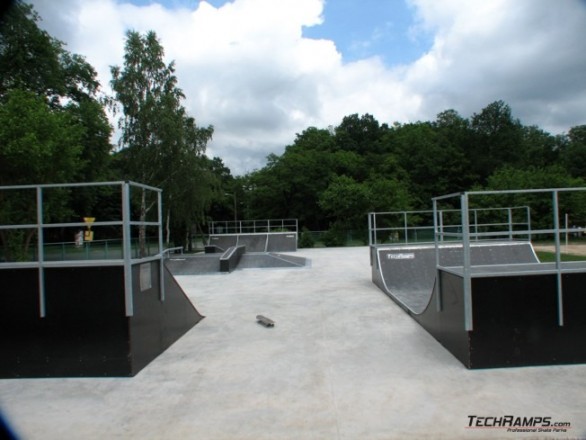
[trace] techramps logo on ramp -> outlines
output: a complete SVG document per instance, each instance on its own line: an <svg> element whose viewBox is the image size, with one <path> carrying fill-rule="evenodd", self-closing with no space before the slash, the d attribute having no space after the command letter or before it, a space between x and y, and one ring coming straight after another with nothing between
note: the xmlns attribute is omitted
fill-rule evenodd
<svg viewBox="0 0 586 440"><path fill-rule="evenodd" d="M415 254L413 253L391 253L386 255L387 259L392 260L404 260L415 259Z"/></svg>

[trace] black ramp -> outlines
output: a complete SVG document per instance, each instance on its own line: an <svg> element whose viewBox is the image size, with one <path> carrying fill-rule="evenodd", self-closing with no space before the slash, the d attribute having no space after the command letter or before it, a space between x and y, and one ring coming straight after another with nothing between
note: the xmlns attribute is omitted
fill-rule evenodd
<svg viewBox="0 0 586 440"><path fill-rule="evenodd" d="M131 374L135 375L200 321L203 317L196 309L167 268L163 269L165 292L165 298L161 302L159 260L133 266L133 290L134 314L130 321L131 360L132 358ZM147 265L151 274L151 288L141 289L140 271L145 269Z"/></svg>
<svg viewBox="0 0 586 440"><path fill-rule="evenodd" d="M471 285L472 330L466 330L464 281L461 268L462 246L443 246L440 250L442 264L450 269L440 269L436 278L434 246L371 247L372 279L378 286L403 308L438 341L468 368L489 368L586 363L586 297L583 286L586 282L586 263L562 263L563 267L573 272L562 274L564 325L558 325L558 295L556 275L551 264L539 264L530 243L510 243L501 244L473 243L471 249L472 271Z"/></svg>

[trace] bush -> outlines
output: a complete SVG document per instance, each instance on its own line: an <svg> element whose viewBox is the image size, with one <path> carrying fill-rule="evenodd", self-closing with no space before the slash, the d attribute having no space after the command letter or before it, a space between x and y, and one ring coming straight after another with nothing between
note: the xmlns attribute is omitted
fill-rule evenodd
<svg viewBox="0 0 586 440"><path fill-rule="evenodd" d="M303 229L300 235L299 242L299 247L302 248L313 248L315 244L315 240L310 232L307 228L303 228Z"/></svg>
<svg viewBox="0 0 586 440"><path fill-rule="evenodd" d="M334 228L332 228L325 233L322 238L325 246L330 247L338 247L346 245L346 236L345 232Z"/></svg>

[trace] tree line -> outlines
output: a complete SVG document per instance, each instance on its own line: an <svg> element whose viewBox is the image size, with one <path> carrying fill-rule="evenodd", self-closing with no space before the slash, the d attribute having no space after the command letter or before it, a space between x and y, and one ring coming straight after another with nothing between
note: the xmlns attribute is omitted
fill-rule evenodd
<svg viewBox="0 0 586 440"><path fill-rule="evenodd" d="M154 32L140 33L130 30L126 35L123 65L111 67L113 97L103 92L95 70L83 56L67 51L64 44L39 27L40 18L31 5L18 0L6 13L0 26L0 186L34 184L131 180L162 188L166 237L167 242L185 243L194 224L203 224L213 200L221 194L221 172L223 165L220 158L209 159L205 154L206 146L213 134L213 126L200 127L183 106L184 94L178 85L174 63L164 62L164 48ZM99 190L88 189L74 194L67 191L51 191L51 199L45 203L45 220L80 221L80 217L106 213L116 201ZM35 224L35 205L23 191L0 191L0 222L4 224ZM18 253L25 254L35 232L31 230L0 230L0 240L6 253L11 254L11 259L19 259ZM111 143L113 128L108 121L108 110L117 117L120 140L116 146ZM136 208L141 219L145 219L153 205L144 197Z"/></svg>
<svg viewBox="0 0 586 440"><path fill-rule="evenodd" d="M343 232L349 230L365 230L367 212L431 209L431 197L463 191L486 189L500 190L505 189L550 188L585 186L586 166L586 124L571 128L567 134L552 135L536 126L526 126L513 116L509 105L499 99L466 119L452 109L439 113L434 121L387 125L378 121L370 114L345 116L339 126L324 128L308 127L279 155L268 155L266 166L235 180L242 191L240 195L247 217L296 218L309 230L329 230L333 241L343 241ZM586 215L586 208L581 198L580 216Z"/></svg>
<svg viewBox="0 0 586 440"><path fill-rule="evenodd" d="M103 92L95 70L81 55L69 53L64 44L38 27L40 18L31 6L19 0L5 15L0 27L0 186L89 181L131 180L162 188L167 244L188 245L194 230L203 232L209 220L297 218L301 226L310 230L330 230L333 236L347 229L364 229L367 211L429 209L432 196L484 187L495 189L584 186L586 173L586 124L571 128L567 134L554 136L535 126L526 126L513 116L508 103L496 101L466 119L452 109L441 112L435 120L402 124L379 123L371 114L345 116L337 127L307 127L280 155L270 154L264 167L242 176L234 176L220 158L206 156L206 147L214 132L213 126L199 126L183 105L185 95L179 86L174 63L166 63L163 46L155 33L126 32L123 64L111 68L112 97ZM47 208L49 217L79 221L79 217L108 210L112 201L105 195L87 189L80 197L57 190ZM0 224L31 223L34 205L20 193L0 192ZM14 231L0 230L2 246L15 252L33 238ZM121 140L114 146L108 112L115 114ZM134 208L145 219L151 206L145 198Z"/></svg>

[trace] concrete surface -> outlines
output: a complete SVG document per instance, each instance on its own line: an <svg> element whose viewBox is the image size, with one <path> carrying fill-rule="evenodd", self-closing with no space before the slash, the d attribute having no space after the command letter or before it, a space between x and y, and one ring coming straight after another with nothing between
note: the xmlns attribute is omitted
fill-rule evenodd
<svg viewBox="0 0 586 440"><path fill-rule="evenodd" d="M468 370L371 282L368 247L299 250L297 254L312 259L311 268L241 270L228 275L180 276L178 280L206 318L134 378L0 380L0 407L22 439L383 439L586 438L586 365L483 370ZM469 427L470 416L527 418L550 417L551 422L571 423L565 432L508 433L506 427ZM274 328L265 328L255 321L258 313L275 320Z"/></svg>

